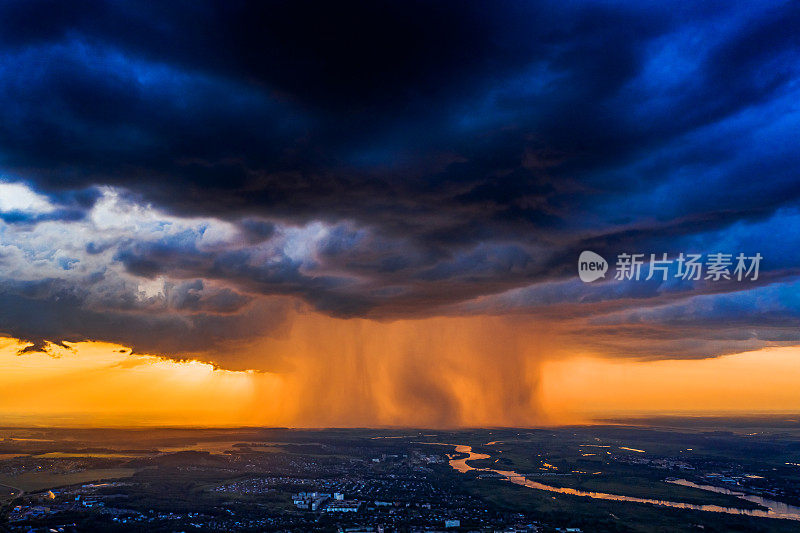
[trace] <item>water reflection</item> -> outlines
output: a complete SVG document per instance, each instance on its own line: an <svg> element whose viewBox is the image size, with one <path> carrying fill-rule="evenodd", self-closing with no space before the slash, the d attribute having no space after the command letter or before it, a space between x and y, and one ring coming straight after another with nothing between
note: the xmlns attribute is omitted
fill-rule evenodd
<svg viewBox="0 0 800 533"><path fill-rule="evenodd" d="M672 480L671 483L730 495L759 504L768 510L761 510L743 509L713 505L700 505L662 500L634 497L600 492L586 491L570 488L552 486L531 480L516 472L491 469L487 468L475 468L469 465L468 461L491 458L489 454L474 453L471 446L465 445L453 445L458 453L468 454L466 458L452 459L448 462L454 470L463 473L473 470L478 471L491 472L501 476L512 483L530 488L551 492L598 499L642 503L669 507L758 517L800 520L800 508L779 502L728 490L723 488L703 485L698 485L685 480Z"/></svg>

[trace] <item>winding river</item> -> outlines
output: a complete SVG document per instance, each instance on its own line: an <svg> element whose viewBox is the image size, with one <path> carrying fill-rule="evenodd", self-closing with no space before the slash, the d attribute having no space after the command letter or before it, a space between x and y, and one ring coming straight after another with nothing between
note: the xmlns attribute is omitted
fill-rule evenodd
<svg viewBox="0 0 800 533"><path fill-rule="evenodd" d="M714 486L700 485L681 479L668 482L694 488L730 495L759 504L768 510L743 509L713 505L700 505L662 500L634 497L600 492L586 491L570 488L552 486L531 480L516 472L512 471L497 470L489 468L475 468L469 465L468 461L488 459L491 455L472 452L472 446L464 445L449 445L455 447L455 452L468 454L466 458L452 459L448 462L454 470L463 473L473 470L496 473L512 483L534 489L557 493L586 497L597 499L642 503L668 507L758 517L796 520L800 521L800 507L795 506Z"/></svg>

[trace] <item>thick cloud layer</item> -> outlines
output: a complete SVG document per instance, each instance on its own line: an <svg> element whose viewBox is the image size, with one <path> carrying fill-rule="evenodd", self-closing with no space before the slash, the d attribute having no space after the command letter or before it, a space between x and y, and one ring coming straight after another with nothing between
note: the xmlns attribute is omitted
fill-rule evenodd
<svg viewBox="0 0 800 533"><path fill-rule="evenodd" d="M800 84L800 7L791 1L767 6L726 2L676 6L662 3L401 2L374 3L232 2L152 5L40 2L5 3L0 9L0 167L5 183L0 190L0 330L35 342L103 338L170 355L203 351L273 332L296 302L331 316L387 319L470 313L524 313L572 327L573 343L612 353L691 358L799 340L797 297L800 190L798 141ZM585 248L611 259L618 253L762 253L761 279L747 283L606 281L584 286L575 275L577 256Z"/></svg>

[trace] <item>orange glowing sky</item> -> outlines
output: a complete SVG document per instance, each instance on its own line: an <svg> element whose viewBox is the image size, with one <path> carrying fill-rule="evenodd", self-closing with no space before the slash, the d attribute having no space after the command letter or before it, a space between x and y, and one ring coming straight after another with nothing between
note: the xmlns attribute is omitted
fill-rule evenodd
<svg viewBox="0 0 800 533"><path fill-rule="evenodd" d="M505 318L440 318L386 323L364 320L335 320L313 315L297 321L285 335L242 350L242 367L250 360L271 361L271 371L221 370L200 361L182 362L133 353L121 346L95 342L73 343L70 348L52 347L50 353L17 354L23 344L11 338L0 339L0 407L5 424L104 425L185 425L196 426L255 425L308 426L401 425L442 426L519 425L584 422L596 417L623 414L788 412L800 409L800 348L776 348L702 360L640 361L563 352L540 341L541 332L521 328L523 323Z"/></svg>

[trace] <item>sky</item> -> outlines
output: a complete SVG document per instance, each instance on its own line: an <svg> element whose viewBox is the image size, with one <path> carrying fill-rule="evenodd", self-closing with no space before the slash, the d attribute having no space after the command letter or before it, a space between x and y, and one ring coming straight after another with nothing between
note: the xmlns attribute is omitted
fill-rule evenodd
<svg viewBox="0 0 800 533"><path fill-rule="evenodd" d="M72 3L27 1L0 4L0 419L81 424L520 425L581 420L596 412L798 411L800 401L792 386L800 378L800 160L800 6L795 2L287 2ZM678 259L697 254L707 267L715 253L732 258L726 276L681 277ZM578 276L579 256L588 249L608 261L605 277L586 283ZM621 254L641 254L641 278L618 276ZM739 280L734 269L739 254L759 263ZM665 257L671 266L663 273L653 268Z"/></svg>

